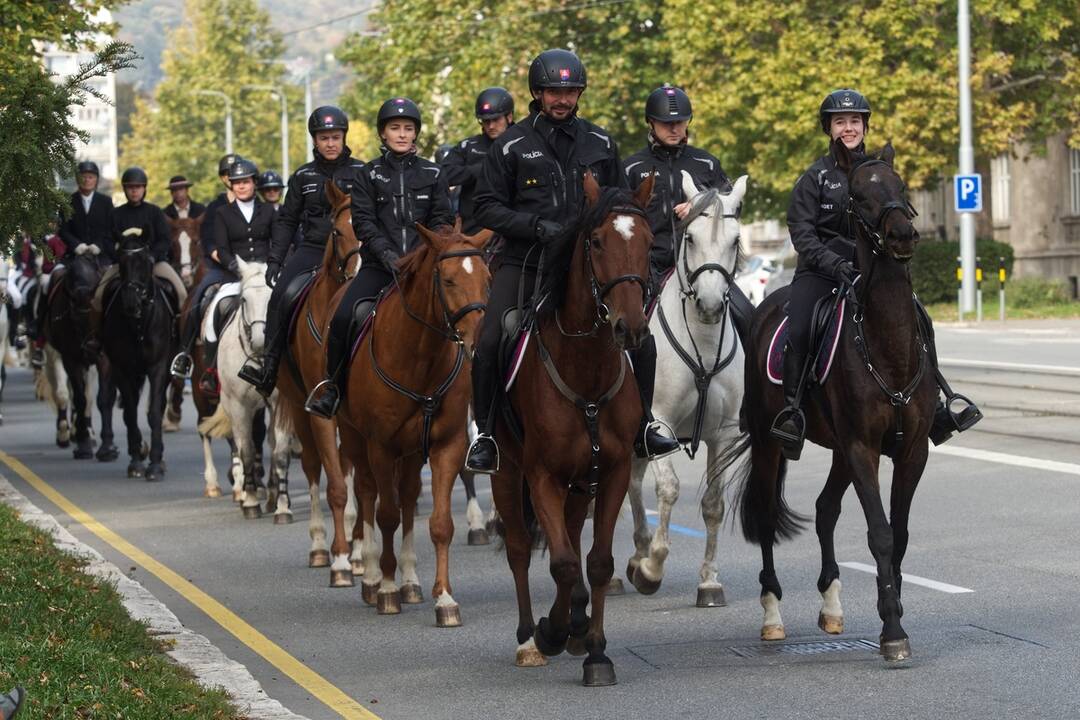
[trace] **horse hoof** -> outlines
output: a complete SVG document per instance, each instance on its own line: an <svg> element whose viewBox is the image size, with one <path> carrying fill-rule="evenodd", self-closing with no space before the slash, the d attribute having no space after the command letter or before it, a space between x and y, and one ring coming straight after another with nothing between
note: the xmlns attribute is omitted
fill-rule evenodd
<svg viewBox="0 0 1080 720"><path fill-rule="evenodd" d="M362 593L361 593L363 602L370 606L375 606L378 594L378 584L370 584L362 583Z"/></svg>
<svg viewBox="0 0 1080 720"><path fill-rule="evenodd" d="M330 566L330 558L328 550L314 550L309 552L309 568L318 568Z"/></svg>
<svg viewBox="0 0 1080 720"><path fill-rule="evenodd" d="M66 448L70 446L70 439L64 439L58 436L56 437L56 443L59 448Z"/></svg>
<svg viewBox="0 0 1080 720"><path fill-rule="evenodd" d="M842 616L837 616L827 615L823 613L819 613L818 626L821 630L829 634L837 635L842 633L844 628L844 621Z"/></svg>
<svg viewBox="0 0 1080 720"><path fill-rule="evenodd" d="M380 591L377 594L377 611L379 615L393 615L401 613L401 592L396 590L384 592Z"/></svg>
<svg viewBox="0 0 1080 720"><path fill-rule="evenodd" d="M460 606L456 604L452 605L436 606L436 625L441 628L458 627L462 625L460 610Z"/></svg>
<svg viewBox="0 0 1080 720"><path fill-rule="evenodd" d="M700 608L721 607L727 606L723 586L706 586L704 587L698 587L696 603L696 607Z"/></svg>
<svg viewBox="0 0 1080 720"><path fill-rule="evenodd" d="M335 588L354 587L354 580L351 570L331 570L330 583L330 588Z"/></svg>
<svg viewBox="0 0 1080 720"><path fill-rule="evenodd" d="M897 640L885 641L880 643L879 652L887 662L900 662L910 659L912 655L909 639L904 638Z"/></svg>
<svg viewBox="0 0 1080 720"><path fill-rule="evenodd" d="M164 479L165 469L161 464L151 464L144 474L144 479L148 482L156 482Z"/></svg>
<svg viewBox="0 0 1080 720"><path fill-rule="evenodd" d="M421 587L415 584L407 584L402 586L401 591L401 599L404 604L419 604L423 602L423 595Z"/></svg>
<svg viewBox="0 0 1080 720"><path fill-rule="evenodd" d="M470 546L479 546L488 545L490 542L490 537L486 529L480 528L475 529L469 529L467 543Z"/></svg>
<svg viewBox="0 0 1080 720"><path fill-rule="evenodd" d="M538 651L533 640L531 639L525 643L518 647L516 652L515 665L518 667L542 667L548 664L546 657Z"/></svg>
<svg viewBox="0 0 1080 720"><path fill-rule="evenodd" d="M606 658L602 659L604 660L593 662L586 660L584 664L583 686L588 687L598 687L609 686L617 684L614 667L611 661Z"/></svg>
<svg viewBox="0 0 1080 720"><path fill-rule="evenodd" d="M207 486L209 487L204 488L204 497L209 498L219 498L223 495L220 489L217 485Z"/></svg>
<svg viewBox="0 0 1080 720"><path fill-rule="evenodd" d="M625 594L625 589L623 581L620 578L614 577L609 581L604 593L608 596L617 596Z"/></svg>
<svg viewBox="0 0 1080 720"><path fill-rule="evenodd" d="M362 576L364 573L364 564L362 560L351 560L352 571L355 576Z"/></svg>
<svg viewBox="0 0 1080 720"><path fill-rule="evenodd" d="M784 640L786 636L785 630L783 625L764 625L761 630L761 640L766 641L775 641Z"/></svg>
<svg viewBox="0 0 1080 720"><path fill-rule="evenodd" d="M80 460L90 459L94 457L93 449L87 445L85 446L80 443L73 451L73 459Z"/></svg>
<svg viewBox="0 0 1080 720"><path fill-rule="evenodd" d="M547 638L547 634L550 628L550 622L547 617L541 618L535 629L533 638L537 648L541 653L548 657L552 657L560 655L566 649L566 645L569 634L560 641L552 641Z"/></svg>
<svg viewBox="0 0 1080 720"><path fill-rule="evenodd" d="M100 446L96 454L96 459L101 462L111 462L117 460L119 456L119 450L115 445L110 444Z"/></svg>
<svg viewBox="0 0 1080 720"><path fill-rule="evenodd" d="M250 520L261 518L262 514L261 507L257 505L242 506L242 513L244 518Z"/></svg>
<svg viewBox="0 0 1080 720"><path fill-rule="evenodd" d="M567 639L566 650L570 655L577 656L582 656L588 653L585 643L586 635L583 633L579 636L572 635Z"/></svg>
<svg viewBox="0 0 1080 720"><path fill-rule="evenodd" d="M127 478L139 478L143 477L145 471L142 462L134 462L129 464L127 471Z"/></svg>
<svg viewBox="0 0 1080 720"><path fill-rule="evenodd" d="M638 562L632 557L628 562L625 573L627 580L633 582L633 577L637 567L638 567Z"/></svg>
<svg viewBox="0 0 1080 720"><path fill-rule="evenodd" d="M638 566L634 571L630 578L631 582L640 594L647 595L651 595L656 593L660 587L662 582L662 578L654 581L647 578Z"/></svg>
<svg viewBox="0 0 1080 720"><path fill-rule="evenodd" d="M275 513L273 517L273 521L275 525L287 525L293 523L293 516L291 512L282 512L280 513Z"/></svg>

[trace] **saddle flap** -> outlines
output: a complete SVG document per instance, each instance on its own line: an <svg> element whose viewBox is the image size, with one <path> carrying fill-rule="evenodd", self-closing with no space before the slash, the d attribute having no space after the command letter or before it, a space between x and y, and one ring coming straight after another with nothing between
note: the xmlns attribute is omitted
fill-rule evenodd
<svg viewBox="0 0 1080 720"><path fill-rule="evenodd" d="M501 366L504 370L504 391L509 391L513 384L522 363L531 334L528 328L522 326L523 312L519 307L511 307L504 312L502 319L502 333L499 356Z"/></svg>
<svg viewBox="0 0 1080 720"><path fill-rule="evenodd" d="M291 337L297 324L303 302L317 275L317 271L299 273L289 281L283 293L282 301L279 312L284 314L288 321L288 331L287 336Z"/></svg>

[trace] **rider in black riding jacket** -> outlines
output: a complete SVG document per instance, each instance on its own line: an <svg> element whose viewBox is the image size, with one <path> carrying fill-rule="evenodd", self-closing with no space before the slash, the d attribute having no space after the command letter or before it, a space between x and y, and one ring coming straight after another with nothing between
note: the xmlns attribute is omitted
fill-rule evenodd
<svg viewBox="0 0 1080 720"><path fill-rule="evenodd" d="M694 116L690 99L682 89L666 84L650 93L645 104L645 119L650 129L646 147L625 160L622 168L632 189L636 189L649 175L656 174L648 214L654 239L650 252L650 290L654 296L659 294L663 278L674 265L678 221L685 217L690 207L683 193L682 172L688 172L698 189L719 188L724 190L730 187L730 181L717 158L706 151L688 144L688 126ZM641 393L644 413L643 428L635 443L635 452L640 457L654 457L676 451L679 447L678 442L656 434L646 448L645 439L653 421L651 411L655 383L656 361L656 342L650 335L639 348L630 353L635 374Z"/></svg>
<svg viewBox="0 0 1080 720"><path fill-rule="evenodd" d="M280 174L273 170L267 170L259 175L257 183L257 190L262 200L266 203L272 206L275 212L280 209L280 201L284 187L284 182Z"/></svg>
<svg viewBox="0 0 1080 720"><path fill-rule="evenodd" d="M369 162L354 184L352 192L352 223L360 244L361 268L349 283L331 321L326 347L327 356L326 379L313 389L306 403L308 412L330 419L337 411L348 359L350 327L354 320L360 321L381 291L392 282L396 261L415 248L421 240L416 223L432 229L454 224L445 173L434 163L417 155L415 143L422 126L421 114L415 103L407 98L397 97L384 102L378 113L377 130L383 142L382 154Z"/></svg>
<svg viewBox="0 0 1080 720"><path fill-rule="evenodd" d="M816 161L798 179L791 195L787 216L788 229L798 260L788 302L788 339L784 354L783 391L787 405L775 418L770 434L781 443L785 458L799 459L805 436L805 420L796 402L796 392L806 371L813 310L818 300L831 294L838 284L852 284L859 275L855 265L854 231L848 214L849 194L847 174L838 167L831 148L830 153ZM840 89L829 94L820 105L819 118L822 129L832 141L841 140L850 151L865 153L864 136L869 127L871 108L866 98L854 89ZM939 401L930 435L935 444L945 442L953 432L967 430L982 417L979 411L972 403L953 415L945 403ZM936 354L932 359L936 367Z"/></svg>
<svg viewBox="0 0 1080 720"><path fill-rule="evenodd" d="M97 191L100 172L97 164L91 161L83 161L78 164L76 174L79 189L71 195L72 214L60 225L59 233L67 249L67 255L73 254L77 246L81 244L96 246L99 250L98 259L99 264L104 265L111 262L106 254L106 250L111 247L111 240L113 203L110 197Z"/></svg>
<svg viewBox="0 0 1080 720"><path fill-rule="evenodd" d="M267 317L266 346L262 360L248 361L238 375L268 396L274 389L280 357L286 344L289 318L283 316L286 304L295 298L286 298L294 279L302 275L308 277L321 266L324 252L332 229L332 208L325 194L325 182L331 179L345 193L351 193L357 176L363 171L363 163L351 157L351 151L345 143L349 120L342 110L333 106L322 106L313 111L308 121L308 129L315 145L314 160L299 167L289 180L285 201L277 214L273 230L266 277L267 283L273 286ZM299 227L303 238L282 266Z"/></svg>

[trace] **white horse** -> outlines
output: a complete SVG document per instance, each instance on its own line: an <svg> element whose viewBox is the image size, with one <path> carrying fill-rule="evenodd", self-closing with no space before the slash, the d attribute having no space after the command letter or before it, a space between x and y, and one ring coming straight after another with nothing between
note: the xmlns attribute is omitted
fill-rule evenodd
<svg viewBox="0 0 1080 720"><path fill-rule="evenodd" d="M271 451L271 463L267 510L274 513L274 524L292 523L292 512L287 486L287 476L291 453L291 422L285 409L278 404L276 389L267 402L251 384L239 379L238 372L249 358L260 355L264 352L266 319L271 289L264 281L266 264L254 262L248 263L238 258L241 279L239 285L240 305L221 332L217 355L221 390L219 403L214 415L199 423L199 432L214 437L232 436L243 468L243 485L234 485L234 494L241 492L242 512L247 519L261 517L255 474L256 451L252 430L255 415L268 408L270 412L268 435ZM212 307L204 320L204 335L213 321ZM226 285L219 290L219 299L237 290ZM312 518L318 515L318 501L313 503Z"/></svg>
<svg viewBox="0 0 1080 720"><path fill-rule="evenodd" d="M657 344L657 366L653 414L696 452L698 441L706 443L709 473L716 467L719 454L739 435L738 421L744 388L744 352L729 315L728 288L739 258L739 210L746 190L747 176L739 177L729 195L720 194L718 190L699 191L688 174L683 172L681 185L692 206L685 232L676 249L676 269L663 290L649 325ZM669 527L672 508L679 497L680 485L670 457L655 460L657 511L655 534L650 532L641 489L649 461L634 459L629 494L633 514L635 552L628 565L627 576L640 592L651 595L660 587L669 550ZM709 482L700 502L706 530L706 547L698 586L697 607L724 606L723 585L719 582L716 562L717 534L724 515L723 482ZM692 364L699 376L712 375L704 397L699 397Z"/></svg>

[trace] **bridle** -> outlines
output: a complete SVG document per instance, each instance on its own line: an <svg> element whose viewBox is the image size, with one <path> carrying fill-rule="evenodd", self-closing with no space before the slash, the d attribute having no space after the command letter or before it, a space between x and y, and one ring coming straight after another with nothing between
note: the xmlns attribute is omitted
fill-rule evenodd
<svg viewBox="0 0 1080 720"><path fill-rule="evenodd" d="M691 270L689 266L684 247L688 235L686 231L691 223L700 216L711 217L710 241L715 242L724 221L730 219L738 221L741 214L737 211L732 213L718 212L710 216L706 214L707 209L713 206L721 195L718 188L712 188L699 194L694 199L687 217L681 221L678 228L682 236L676 248L677 264L683 272L677 273L681 292L684 299L696 299L695 281L705 272L720 272L730 287L733 282L734 267L728 269L718 263L704 263ZM725 294L724 304L726 308L730 295Z"/></svg>
<svg viewBox="0 0 1080 720"><path fill-rule="evenodd" d="M409 306L402 292L402 305L406 312L413 320L453 343L462 346L464 341L457 324L465 317L472 312L482 312L486 310L487 302L480 302L470 303L455 311L451 311L445 292L440 271L440 263L445 260L458 258L475 257L483 257L484 249L472 248L461 249L442 252L436 257L433 275L432 294L438 298L443 319L444 327L440 328L419 317ZM395 275L395 285L397 280Z"/></svg>
<svg viewBox="0 0 1080 720"><path fill-rule="evenodd" d="M348 269L348 264L352 257L360 254L361 245L358 241L356 247L349 249L342 257L338 251L338 246L337 242L339 238L344 237L344 233L337 228L336 224L341 215L350 209L348 205L337 209L331 219L332 225L330 240L332 247L334 260L338 271L343 277L345 282L349 281L354 277L356 273L349 274Z"/></svg>
<svg viewBox="0 0 1080 720"><path fill-rule="evenodd" d="M243 333L240 336L241 348L248 360L260 358L265 354L265 349L257 352L253 350L253 341L252 337L254 327L261 324L265 327L267 323L266 319L259 319L249 320L247 313L247 298L245 293L249 290L269 287L265 283L241 286L239 316ZM243 347L246 338L247 347Z"/></svg>
<svg viewBox="0 0 1080 720"><path fill-rule="evenodd" d="M152 310L155 300L153 269L151 265L149 282L142 282L128 278L122 279L121 290L133 291L137 300L135 313L132 317L135 321L142 322L144 313L144 306L148 306L148 309ZM123 248L119 250L124 257L142 257L142 253L148 252L148 246L143 245L135 248ZM140 328L140 341L142 336L142 328Z"/></svg>
<svg viewBox="0 0 1080 720"><path fill-rule="evenodd" d="M886 251L884 244L884 223L888 214L894 211L901 211L909 221L914 219L918 214L914 207L904 194L901 199L890 200L881 205L873 222L868 221L858 208L850 194L849 189L848 208L849 214L854 217L857 223L864 231L871 242L874 256L883 255ZM850 178L857 170L874 165L883 165L889 168L890 172L894 172L891 166L886 161L876 158L871 158L857 164L848 173L849 179L848 186L850 190Z"/></svg>

